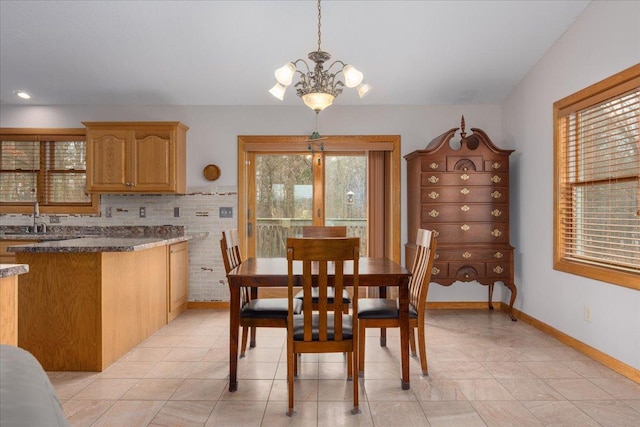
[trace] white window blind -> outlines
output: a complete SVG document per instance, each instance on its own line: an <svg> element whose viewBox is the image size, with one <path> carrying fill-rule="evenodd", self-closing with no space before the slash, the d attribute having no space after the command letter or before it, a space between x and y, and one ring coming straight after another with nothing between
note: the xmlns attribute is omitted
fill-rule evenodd
<svg viewBox="0 0 640 427"><path fill-rule="evenodd" d="M563 260L634 274L640 274L640 88L636 87L601 101L602 93L590 101L582 100L577 109L568 107L560 111L557 124L559 157L556 170L558 181L556 207L558 240L557 247Z"/></svg>

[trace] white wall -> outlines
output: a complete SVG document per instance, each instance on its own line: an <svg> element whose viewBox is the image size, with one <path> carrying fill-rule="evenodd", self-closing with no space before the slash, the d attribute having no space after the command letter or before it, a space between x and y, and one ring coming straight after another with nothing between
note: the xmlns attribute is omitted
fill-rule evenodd
<svg viewBox="0 0 640 427"><path fill-rule="evenodd" d="M516 152L512 157L512 243L517 249L516 281L520 291L515 305L525 313L635 368L640 370L640 291L601 282L553 270L553 153L552 104L556 101L640 62L640 1L597 1L592 3L571 27L509 96L502 106L504 144L515 148ZM584 306L591 307L592 323L584 321Z"/></svg>
<svg viewBox="0 0 640 427"><path fill-rule="evenodd" d="M82 127L82 121L181 121L190 127L187 136L187 187L194 192L205 186L212 193L236 192L237 188L237 135L309 135L315 128L315 114L301 103L299 107L268 106L35 106L33 107L0 105L0 127ZM513 148L503 143L500 105L408 106L340 106L339 98L334 105L320 114L319 130L322 135L373 134L401 135L402 155L424 148L430 140L448 130L460 126L461 115L465 116L467 131L472 127L483 129L499 147ZM475 284L457 283L449 287L430 286L429 301L486 301L488 288ZM202 177L202 169L211 162L221 167L221 177L211 184ZM220 236L219 221L209 221L205 227L198 225L198 231L208 231L213 236ZM406 211L406 164L402 159L402 212ZM402 242L407 242L406 217L402 217ZM503 286L496 286L494 301L502 298ZM188 228L193 221L201 225L200 219L180 218ZM0 225L15 222L15 219L0 216ZM77 225L83 222L80 217L63 221ZM108 226L114 219L104 219L100 223ZM204 289L193 298L198 298L209 291ZM139 222L147 224L153 219L148 218ZM215 207L217 202L212 200L209 205ZM204 265L209 266L212 260L206 260ZM137 220L129 217L128 222ZM215 291L208 294L219 295Z"/></svg>

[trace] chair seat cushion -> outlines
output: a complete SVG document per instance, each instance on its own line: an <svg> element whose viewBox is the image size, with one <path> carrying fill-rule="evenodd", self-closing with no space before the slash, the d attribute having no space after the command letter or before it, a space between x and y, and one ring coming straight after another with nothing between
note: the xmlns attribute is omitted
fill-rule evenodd
<svg viewBox="0 0 640 427"><path fill-rule="evenodd" d="M363 319L376 319L399 318L399 300L395 300L378 298L363 298L358 300L358 318ZM419 317L417 311L413 305L409 303L409 318L415 318Z"/></svg>
<svg viewBox="0 0 640 427"><path fill-rule="evenodd" d="M248 318L287 318L288 312L288 298L259 298L250 301L241 308L241 317ZM302 300L294 300L294 313L299 314L302 309Z"/></svg>
<svg viewBox="0 0 640 427"><path fill-rule="evenodd" d="M332 287L327 287L327 291L329 303L332 303L335 296L335 289ZM312 303L318 303L318 297L319 291L317 287L312 287ZM349 293L345 290L343 290L343 303L348 304L351 302ZM303 299L304 291L299 291L294 298L299 299Z"/></svg>
<svg viewBox="0 0 640 427"><path fill-rule="evenodd" d="M297 341L303 341L304 337L304 315L294 315L293 339ZM353 335L353 321L351 315L342 314L343 330L343 339L352 339ZM315 342L319 339L319 332L318 327L319 317L319 313L312 313L312 320L313 326L312 337ZM328 313L328 340L334 340L334 318L333 313Z"/></svg>

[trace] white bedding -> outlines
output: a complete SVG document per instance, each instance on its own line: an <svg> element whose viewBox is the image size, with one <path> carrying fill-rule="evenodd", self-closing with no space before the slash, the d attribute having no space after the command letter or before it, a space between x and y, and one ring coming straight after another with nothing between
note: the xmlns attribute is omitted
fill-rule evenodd
<svg viewBox="0 0 640 427"><path fill-rule="evenodd" d="M48 377L37 360L28 352L20 348L8 345L0 345L0 426L5 427L68 427L69 425L65 417L55 391Z"/></svg>

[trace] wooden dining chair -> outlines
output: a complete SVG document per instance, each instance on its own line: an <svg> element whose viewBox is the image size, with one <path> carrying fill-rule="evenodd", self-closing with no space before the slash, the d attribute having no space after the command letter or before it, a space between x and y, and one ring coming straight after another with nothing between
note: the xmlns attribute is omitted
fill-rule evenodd
<svg viewBox="0 0 640 427"><path fill-rule="evenodd" d="M302 236L310 238L326 238L347 237L347 226L303 226L302 231ZM343 289L343 306L345 315L349 313L349 305L351 302L351 298L347 289ZM313 309L316 310L317 304L317 289L313 287L311 291L314 300ZM328 292L329 303L332 304L335 297L334 289L329 287ZM296 294L295 298L302 299L303 295L303 291L301 291Z"/></svg>
<svg viewBox="0 0 640 427"><path fill-rule="evenodd" d="M287 298L253 298L250 287L242 287L240 290L241 300L240 319L240 325L242 328L242 336L240 357L244 357L246 348L249 329L251 329L251 336L250 347L255 347L256 327L276 327L287 328L287 318L289 306ZM237 229L222 231L222 236L220 243L223 261L227 276L231 270L239 265L242 261L239 246L239 241ZM302 301L298 304L294 304L292 308L295 313L300 313L302 305Z"/></svg>
<svg viewBox="0 0 640 427"><path fill-rule="evenodd" d="M359 413L357 368L358 358L357 352L358 340L357 317L343 313L343 302L339 299L330 305L327 292L332 285L339 294L345 287L344 267L347 261L353 263L353 276L352 285L354 289L353 308L357 310L358 299L357 294L359 279L358 270L360 238L355 238L320 238L316 239L304 238L287 238L288 279L288 295L289 309L287 333L287 373L289 404L287 415L294 416L294 375L297 369L297 355L304 353L347 353L347 377L353 380L353 414ZM298 286L294 272L294 263L302 263L303 310L301 314L295 315L292 309L298 299L294 297L294 286ZM313 301L311 289L314 285L318 287L318 310L312 310Z"/></svg>
<svg viewBox="0 0 640 427"><path fill-rule="evenodd" d="M410 332L409 336L412 355L416 357L416 346L414 332L418 328L418 343L422 373L428 376L425 335L425 317L426 301L436 247L435 232L418 229L416 241L417 247L412 269L412 274L409 284L409 314ZM363 298L359 304L357 312L360 339L359 356L359 376L364 376L365 343L366 328L377 328L400 327L399 318L399 305L397 300L378 298Z"/></svg>

